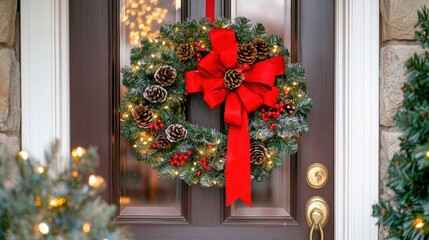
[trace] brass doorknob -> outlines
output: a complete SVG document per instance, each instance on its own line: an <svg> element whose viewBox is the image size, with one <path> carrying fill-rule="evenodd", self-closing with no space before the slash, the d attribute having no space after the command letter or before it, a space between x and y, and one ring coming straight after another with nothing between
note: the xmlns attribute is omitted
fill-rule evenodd
<svg viewBox="0 0 429 240"><path fill-rule="evenodd" d="M320 232L321 240L324 240L324 236L323 227L327 224L329 216L329 209L327 201L323 198L319 196L314 196L316 197L313 197L307 201L305 215L307 223L310 228L310 232L309 239L312 240L313 238L313 234L314 230L319 230Z"/></svg>

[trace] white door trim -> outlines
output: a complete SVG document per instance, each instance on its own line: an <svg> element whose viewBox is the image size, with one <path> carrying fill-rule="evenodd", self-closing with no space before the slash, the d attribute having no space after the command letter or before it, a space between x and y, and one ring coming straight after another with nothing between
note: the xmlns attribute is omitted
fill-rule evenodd
<svg viewBox="0 0 429 240"><path fill-rule="evenodd" d="M68 0L21 0L21 58L22 86L21 90L22 102L22 149L29 151L36 158L42 160L44 155L44 151L49 148L55 138L61 141L61 151L62 159L67 159L70 151L70 124L69 101L69 55ZM67 162L58 163L58 167L66 166Z"/></svg>
<svg viewBox="0 0 429 240"><path fill-rule="evenodd" d="M371 205L378 200L378 110L379 94L378 90L379 52L379 2L372 0L336 0L336 88L335 135L335 239L340 240L378 240L375 219L371 218ZM69 61L68 0L21 0L22 92L22 148L29 150L35 157L42 158L44 150L55 137L62 141L64 157L68 155L70 147L69 78Z"/></svg>
<svg viewBox="0 0 429 240"><path fill-rule="evenodd" d="M335 104L335 193L335 239L340 240L373 240L378 239L378 230L375 219L371 217L371 205L378 201L379 142L379 1L373 0L336 0L336 60L335 75L336 79Z"/></svg>

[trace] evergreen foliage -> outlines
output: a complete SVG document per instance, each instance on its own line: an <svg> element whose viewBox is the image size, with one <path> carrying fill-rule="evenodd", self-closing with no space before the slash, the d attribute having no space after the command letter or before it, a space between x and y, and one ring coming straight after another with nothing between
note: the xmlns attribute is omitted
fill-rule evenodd
<svg viewBox="0 0 429 240"><path fill-rule="evenodd" d="M0 240L45 239L68 239L72 240L107 239L112 240L129 239L126 233L122 231L112 222L112 218L115 213L115 207L107 204L97 195L104 189L103 178L93 175L89 176L89 182L82 180L87 176L93 173L98 163L98 156L94 148L85 149L79 148L73 152L73 165L61 172L55 171L55 163L59 160L55 153L55 146L47 155L45 166L28 157L24 151L16 155L8 153L5 149L0 150Z"/></svg>
<svg viewBox="0 0 429 240"><path fill-rule="evenodd" d="M378 224L383 225L389 232L389 239L429 239L429 114L429 53L427 49L429 46L429 11L425 6L418 14L416 37L425 51L421 54L416 54L408 60L406 64L408 76L408 80L404 85L402 89L403 91L404 101L395 118L395 126L402 131L400 150L393 158L388 168L387 185L394 192L393 196L382 200L373 207L373 215L379 219Z"/></svg>

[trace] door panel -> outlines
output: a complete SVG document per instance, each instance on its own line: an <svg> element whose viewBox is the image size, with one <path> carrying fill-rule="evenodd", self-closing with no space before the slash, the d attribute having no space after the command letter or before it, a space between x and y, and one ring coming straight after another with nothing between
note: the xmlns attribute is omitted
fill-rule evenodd
<svg viewBox="0 0 429 240"><path fill-rule="evenodd" d="M333 137L334 95L334 58L334 1L293 0L289 1L280 1L276 0L260 1L265 3L261 13L251 11L245 8L259 1L232 0L216 1L217 13L229 17L234 14L231 10L253 19L266 15L275 4L285 4L274 9L293 9L273 18L281 24L288 23L287 16L291 16L291 24L274 31L282 31L290 47L292 61L300 61L306 70L310 96L315 104L309 120L310 132L301 139L299 153L286 160L283 169L278 169L269 182L253 184L255 204L253 209L238 203L229 208L224 208L224 189L214 188L190 187L178 181L164 182L157 179L156 174L133 160L132 149L119 137L120 123L117 111L120 97L120 54L126 54L119 41L121 32L120 21L125 19L121 12L120 1L132 0L70 0L71 116L72 147L79 145L97 145L101 156L101 164L98 172L105 178L109 186L103 198L119 206L116 221L132 230L137 239L265 239L307 239L309 232L304 216L306 201L313 196L318 195L327 199L331 207L330 219L325 229L325 239L333 239L333 183L332 178L325 187L318 190L311 189L305 181L305 169L314 162L321 162L328 168L329 174L333 177L334 141ZM191 96L189 101L190 109L188 117L189 121L218 129L222 128L222 109L210 112L200 96ZM199 18L205 13L205 0L179 1L145 1L162 4L167 3L180 3L181 9L170 16L174 20L188 16ZM271 23L258 19L268 27ZM130 35L126 35L129 41L135 40Z"/></svg>
<svg viewBox="0 0 429 240"><path fill-rule="evenodd" d="M125 138L121 137L119 145L120 151L120 165L121 173L119 181L120 183L120 190L119 213L118 220L129 222L137 221L142 222L147 222L156 221L169 223L174 222L186 224L185 210L188 200L186 192L189 190L180 180L172 181L160 179L158 172L152 169L145 163L137 161L133 142L127 142ZM138 46L142 38L155 38L159 33L159 28L163 25L181 21L181 6L174 1L162 1L154 0L150 1L118 0L120 12L119 41L119 48L120 56L119 60L121 68L130 65L130 53L132 48ZM126 92L126 88L120 84L120 97L122 98Z"/></svg>
<svg viewBox="0 0 429 240"><path fill-rule="evenodd" d="M270 178L263 182L252 182L252 194L253 208L249 207L242 202L238 202L232 205L230 209L226 209L227 223L239 222L244 220L247 222L254 221L259 223L263 220L270 224L276 223L280 225L287 224L296 224L291 211L291 206L296 199L294 189L291 188L297 183L295 181L297 172L295 167L297 158L294 156L285 156L283 167L273 170ZM274 0L268 1L250 0L232 0L227 3L231 6L229 18L233 19L238 16L244 16L255 22L259 22L264 25L268 34L275 34L282 37L286 47L291 51L295 51L291 48L292 4L292 0ZM261 9L266 9L270 14L261 14Z"/></svg>

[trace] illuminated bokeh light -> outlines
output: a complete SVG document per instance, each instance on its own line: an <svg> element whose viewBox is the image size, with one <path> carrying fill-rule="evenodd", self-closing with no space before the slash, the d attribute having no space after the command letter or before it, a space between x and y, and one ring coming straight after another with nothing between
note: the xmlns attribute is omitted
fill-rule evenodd
<svg viewBox="0 0 429 240"><path fill-rule="evenodd" d="M140 40L143 38L147 38L151 39L156 38L159 34L159 30L153 30L153 24L159 24L163 23L166 17L168 10L158 7L158 0L125 0L125 5L123 10L121 20L124 24L126 28L126 32L130 45L134 46L139 44Z"/></svg>

